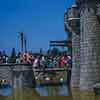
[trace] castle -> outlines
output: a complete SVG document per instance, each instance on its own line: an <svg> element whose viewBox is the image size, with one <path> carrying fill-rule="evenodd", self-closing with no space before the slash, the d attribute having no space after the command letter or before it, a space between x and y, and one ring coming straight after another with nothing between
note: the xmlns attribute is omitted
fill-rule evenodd
<svg viewBox="0 0 100 100"><path fill-rule="evenodd" d="M64 21L65 31L69 33L68 34L69 40L72 40L72 62L73 60L72 67L71 86L72 89L76 91L83 92L87 91L92 93L94 91L93 87L99 80L100 82L100 1L98 0L76 0L76 1L75 5L71 5L73 6L67 10L64 15ZM79 95L78 92L77 95ZM88 100L90 100L89 98Z"/></svg>

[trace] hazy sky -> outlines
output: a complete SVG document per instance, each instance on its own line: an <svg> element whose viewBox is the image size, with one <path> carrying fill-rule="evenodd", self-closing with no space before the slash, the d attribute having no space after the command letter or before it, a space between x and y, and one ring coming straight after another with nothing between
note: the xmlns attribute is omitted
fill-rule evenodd
<svg viewBox="0 0 100 100"><path fill-rule="evenodd" d="M61 40L66 39L66 34L64 31L64 12L66 9L66 8L70 7L74 0L0 0L0 50L4 49L8 52L12 50L10 49L15 46L16 50L19 50L20 46L19 45L18 32L22 31L26 33L28 44L27 42L29 51L30 50L37 51L41 48L44 48L45 51L49 46L49 41L52 40Z"/></svg>

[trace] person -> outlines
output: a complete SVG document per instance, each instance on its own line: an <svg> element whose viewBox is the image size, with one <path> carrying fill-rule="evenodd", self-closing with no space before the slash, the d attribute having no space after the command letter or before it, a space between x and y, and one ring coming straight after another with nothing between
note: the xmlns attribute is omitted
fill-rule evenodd
<svg viewBox="0 0 100 100"><path fill-rule="evenodd" d="M67 83L68 87L70 87L71 77L71 69L69 69L67 75ZM71 56L67 56L68 60L67 59L68 68L72 68L72 60Z"/></svg>
<svg viewBox="0 0 100 100"><path fill-rule="evenodd" d="M7 55L6 60L6 64L7 64L9 59Z"/></svg>
<svg viewBox="0 0 100 100"><path fill-rule="evenodd" d="M23 63L27 62L27 55L28 54L24 53L22 55L22 61Z"/></svg>
<svg viewBox="0 0 100 100"><path fill-rule="evenodd" d="M2 59L2 52L0 50L0 64L1 64L3 60Z"/></svg>
<svg viewBox="0 0 100 100"><path fill-rule="evenodd" d="M67 68L68 59L66 55L65 58L65 65Z"/></svg>
<svg viewBox="0 0 100 100"><path fill-rule="evenodd" d="M65 63L65 58L66 57L62 56L60 62L60 67L64 67Z"/></svg>
<svg viewBox="0 0 100 100"><path fill-rule="evenodd" d="M33 67L36 68L38 67L38 58L36 56L35 59L33 63Z"/></svg>
<svg viewBox="0 0 100 100"><path fill-rule="evenodd" d="M49 65L48 66L49 68L53 68L55 65L54 59L52 57L49 61Z"/></svg>
<svg viewBox="0 0 100 100"><path fill-rule="evenodd" d="M1 63L6 63L6 58L7 56L4 50L2 53L2 60L3 62Z"/></svg>
<svg viewBox="0 0 100 100"><path fill-rule="evenodd" d="M30 63L30 59L29 61L30 57L30 55L26 52L22 54L22 59L21 59L23 63Z"/></svg>
<svg viewBox="0 0 100 100"><path fill-rule="evenodd" d="M42 58L40 60L40 68L44 68L45 66L45 59L43 55Z"/></svg>
<svg viewBox="0 0 100 100"><path fill-rule="evenodd" d="M2 62L2 56L0 56L0 65Z"/></svg>
<svg viewBox="0 0 100 100"><path fill-rule="evenodd" d="M17 57L16 59L16 63L20 63L20 58Z"/></svg>
<svg viewBox="0 0 100 100"><path fill-rule="evenodd" d="M67 59L67 63L70 68L72 68L72 60L71 56L68 56Z"/></svg>

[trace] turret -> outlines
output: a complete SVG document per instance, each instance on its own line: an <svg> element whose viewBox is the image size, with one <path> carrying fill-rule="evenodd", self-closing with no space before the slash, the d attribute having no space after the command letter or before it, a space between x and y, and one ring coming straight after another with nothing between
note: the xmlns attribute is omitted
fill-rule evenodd
<svg viewBox="0 0 100 100"><path fill-rule="evenodd" d="M77 34L79 34L79 31L80 27L79 29L80 23L80 18L79 11L77 5L72 5L72 7L68 9L69 10L65 12L65 24L64 22L65 26L65 31L70 32L72 32L72 30ZM71 26L72 29L70 29Z"/></svg>
<svg viewBox="0 0 100 100"><path fill-rule="evenodd" d="M100 0L97 0L97 4L96 9L97 7L96 12L97 15L100 19Z"/></svg>
<svg viewBox="0 0 100 100"><path fill-rule="evenodd" d="M68 9L66 13L65 14L65 29L68 33L69 31L69 36L71 33L72 43L72 68L71 83L71 87L73 91L72 90L72 95L75 95L75 98L77 98L77 100L80 100L79 96L79 92L76 92L79 90L80 80L80 17L79 10L77 5L72 5L72 7ZM75 93L74 91L75 89Z"/></svg>

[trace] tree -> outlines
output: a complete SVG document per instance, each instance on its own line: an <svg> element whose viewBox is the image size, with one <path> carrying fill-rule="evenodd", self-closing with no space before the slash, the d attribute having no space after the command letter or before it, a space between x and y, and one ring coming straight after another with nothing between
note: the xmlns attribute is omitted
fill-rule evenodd
<svg viewBox="0 0 100 100"><path fill-rule="evenodd" d="M12 48L12 51L11 56L9 62L12 63L16 63L16 53L15 48Z"/></svg>
<svg viewBox="0 0 100 100"><path fill-rule="evenodd" d="M51 52L51 55L55 56L59 54L59 52L58 48L53 48Z"/></svg>

